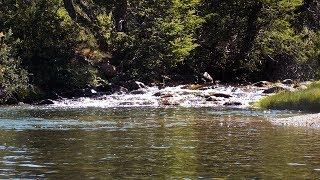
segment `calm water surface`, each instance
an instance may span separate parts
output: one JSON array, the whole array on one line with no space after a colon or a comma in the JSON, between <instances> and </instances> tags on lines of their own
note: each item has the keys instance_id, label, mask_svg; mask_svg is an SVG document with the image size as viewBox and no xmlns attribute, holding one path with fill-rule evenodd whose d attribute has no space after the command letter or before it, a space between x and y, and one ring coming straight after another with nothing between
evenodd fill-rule
<instances>
[{"instance_id":1,"label":"calm water surface","mask_svg":"<svg viewBox=\"0 0 320 180\"><path fill-rule=\"evenodd\" d=\"M312 129L281 127L274 126L266 120L271 117L287 116L287 112L261 112L246 110L200 109L185 108L161 109L144 108L118 109L65 109L18 107L1 107L0 112L0 178L66 178L80 179L87 178L188 178L229 178L233 179L244 178L264 179L273 178L291 179L320 178L320 130Z\"/></svg>"}]
</instances>

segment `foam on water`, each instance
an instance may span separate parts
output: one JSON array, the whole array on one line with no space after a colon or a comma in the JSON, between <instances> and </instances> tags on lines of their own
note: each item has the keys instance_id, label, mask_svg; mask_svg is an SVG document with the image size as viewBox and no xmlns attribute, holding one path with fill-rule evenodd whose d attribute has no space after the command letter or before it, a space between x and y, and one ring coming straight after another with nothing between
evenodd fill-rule
<instances>
[{"instance_id":1,"label":"foam on water","mask_svg":"<svg viewBox=\"0 0 320 180\"><path fill-rule=\"evenodd\" d=\"M117 93L110 95L104 95L93 98L88 98L86 97L74 99L64 99L56 101L52 106L55 107L78 108L95 107L107 108L120 107L164 107L169 106L192 107L217 107L224 106L225 103L235 103L242 104L235 107L240 108L245 108L249 107L250 103L257 101L262 97L264 88L249 86L228 86L218 85L205 87L195 90L188 89L183 85L179 86L162 88L161 90L157 87L148 87L141 89L144 93L143 94L125 93L121 94ZM231 98L214 97L214 101L205 100L210 96L215 93L231 95ZM155 93L162 94L156 97Z\"/></svg>"}]
</instances>

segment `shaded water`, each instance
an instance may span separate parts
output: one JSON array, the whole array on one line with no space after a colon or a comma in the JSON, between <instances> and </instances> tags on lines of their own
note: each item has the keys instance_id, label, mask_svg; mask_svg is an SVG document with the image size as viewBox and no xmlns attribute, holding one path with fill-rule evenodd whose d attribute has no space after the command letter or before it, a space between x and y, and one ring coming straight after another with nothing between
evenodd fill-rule
<instances>
[{"instance_id":1,"label":"shaded water","mask_svg":"<svg viewBox=\"0 0 320 180\"><path fill-rule=\"evenodd\" d=\"M164 178L283 178L313 178L320 177L320 130L312 129L281 127L274 126L266 120L270 117L279 117L292 115L285 112L263 112L247 110L200 108L196 109L192 108L126 108L104 109L100 108L82 109L73 109L18 107L9 107L0 109L0 178L72 178L76 179L85 178L149 178L153 177Z\"/></svg>"}]
</instances>

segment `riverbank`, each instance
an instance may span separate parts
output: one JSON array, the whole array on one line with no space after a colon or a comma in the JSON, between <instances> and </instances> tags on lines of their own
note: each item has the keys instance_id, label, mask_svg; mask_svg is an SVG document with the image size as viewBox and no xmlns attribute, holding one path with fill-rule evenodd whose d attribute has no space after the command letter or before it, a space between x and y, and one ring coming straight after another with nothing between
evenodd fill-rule
<instances>
[{"instance_id":1,"label":"riverbank","mask_svg":"<svg viewBox=\"0 0 320 180\"><path fill-rule=\"evenodd\" d=\"M280 93L261 99L257 104L258 107L265 109L289 110L295 110L309 112L319 112L320 108L320 83L318 82L315 82L308 84L302 89L301 88L296 91L283 91Z\"/></svg>"},{"instance_id":2,"label":"riverbank","mask_svg":"<svg viewBox=\"0 0 320 180\"><path fill-rule=\"evenodd\" d=\"M271 122L276 125L283 126L290 126L301 127L316 128L320 128L320 113L316 113L318 114L309 114L297 116L292 117L284 118L271 119Z\"/></svg>"}]
</instances>

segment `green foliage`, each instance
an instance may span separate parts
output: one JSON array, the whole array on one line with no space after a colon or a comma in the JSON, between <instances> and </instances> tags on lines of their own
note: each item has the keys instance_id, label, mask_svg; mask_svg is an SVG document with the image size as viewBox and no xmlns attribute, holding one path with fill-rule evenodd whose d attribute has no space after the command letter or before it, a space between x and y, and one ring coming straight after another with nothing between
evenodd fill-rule
<instances>
[{"instance_id":1,"label":"green foliage","mask_svg":"<svg viewBox=\"0 0 320 180\"><path fill-rule=\"evenodd\" d=\"M283 92L267 97L264 98L257 103L257 106L261 108L267 109L288 110L293 110L314 111L319 111L320 109L320 83L314 83L309 86L306 90L301 90L294 92Z\"/></svg>"},{"instance_id":2,"label":"green foliage","mask_svg":"<svg viewBox=\"0 0 320 180\"><path fill-rule=\"evenodd\" d=\"M78 36L80 32L80 28L71 20L61 8L61 2L58 0L44 0L36 1L32 0L26 2L9 0L0 8L4 11L1 11L0 16L4 26L4 29L12 28L14 38L19 38L21 42L18 48L18 52L22 60L22 65L30 74L31 83L45 90L56 90L72 88L80 88L93 81L95 75L90 69L90 65L88 62L84 62L84 58L80 57L76 53L76 46L81 43L78 41ZM73 61L79 61L76 63Z\"/></svg>"},{"instance_id":3,"label":"green foliage","mask_svg":"<svg viewBox=\"0 0 320 180\"><path fill-rule=\"evenodd\" d=\"M157 76L166 74L171 69L184 61L197 46L195 32L202 22L202 18L196 15L195 8L199 2L194 0L185 1L175 0L161 0L159 1L129 1L128 4L130 11L128 12L126 24L126 31L123 33L117 33L113 38L114 52L120 52L124 55L119 58L125 71L128 71L137 76L143 75L152 76ZM159 7L162 7L160 11Z\"/></svg>"},{"instance_id":4,"label":"green foliage","mask_svg":"<svg viewBox=\"0 0 320 180\"><path fill-rule=\"evenodd\" d=\"M234 77L239 77L246 78L250 80L265 79L275 80L281 78L309 78L314 76L317 65L319 50L317 43L319 28L315 19L319 17L318 13L319 9L319 2L312 0L279 0L275 1L271 0L265 0L253 1L249 0L223 1L219 0L209 1L204 0L200 6L199 11L206 20L200 31L198 39L200 46L197 50L192 62L193 66L200 71L208 71L216 77L223 80L238 80Z\"/></svg>"},{"instance_id":5,"label":"green foliage","mask_svg":"<svg viewBox=\"0 0 320 180\"><path fill-rule=\"evenodd\" d=\"M27 90L28 86L28 75L26 71L20 66L20 59L17 55L15 51L16 47L19 43L19 41L12 38L12 33L10 29L7 33L3 34L3 32L0 33L0 85L1 83L0 92L0 102L3 103L10 99L14 99L18 96L23 96Z\"/></svg>"},{"instance_id":6,"label":"green foliage","mask_svg":"<svg viewBox=\"0 0 320 180\"><path fill-rule=\"evenodd\" d=\"M137 78L141 80L160 80L164 75L181 74L194 76L208 72L216 79L227 81L293 78L312 78L320 74L319 66L320 58L320 3L316 0L235 0L231 1L219 0L109 0L30 0L26 1L2 0L0 4L0 32L6 32L12 29L14 39L20 39L21 43L10 50L3 50L2 59L15 59L13 65L4 69L20 76L28 77L24 82L29 78L29 82L40 90L49 91L67 90L71 88L81 88L96 81L99 68L99 64L108 63L117 66L118 74L123 75L114 78L119 80L123 77ZM13 89L17 89L13 84L14 80L7 81L3 78ZM20 59L11 53L16 50L19 55ZM14 45L6 42L6 46L10 47Z\"/></svg>"}]
</instances>

